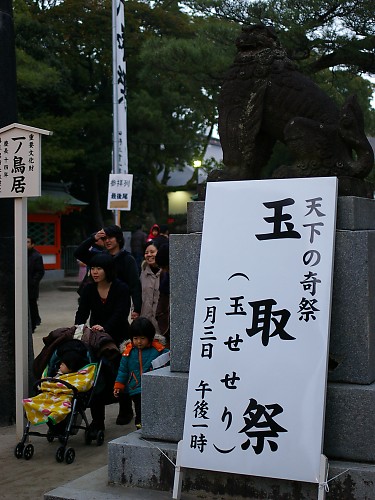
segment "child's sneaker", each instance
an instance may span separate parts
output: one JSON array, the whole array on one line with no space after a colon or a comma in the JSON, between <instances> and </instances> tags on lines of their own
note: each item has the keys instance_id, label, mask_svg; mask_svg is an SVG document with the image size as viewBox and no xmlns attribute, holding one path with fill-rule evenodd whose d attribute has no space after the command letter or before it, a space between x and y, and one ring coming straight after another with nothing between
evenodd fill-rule
<instances>
[{"instance_id":1,"label":"child's sneaker","mask_svg":"<svg viewBox=\"0 0 375 500\"><path fill-rule=\"evenodd\" d=\"M142 428L142 424L141 423L137 423L139 424L136 424L136 429L139 430Z\"/></svg>"}]
</instances>

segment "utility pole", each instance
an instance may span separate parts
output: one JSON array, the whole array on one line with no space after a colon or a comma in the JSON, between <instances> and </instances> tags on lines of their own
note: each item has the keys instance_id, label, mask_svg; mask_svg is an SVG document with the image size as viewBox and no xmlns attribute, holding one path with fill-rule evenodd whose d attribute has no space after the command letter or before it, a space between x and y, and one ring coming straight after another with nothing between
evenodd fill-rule
<instances>
[{"instance_id":1,"label":"utility pole","mask_svg":"<svg viewBox=\"0 0 375 500\"><path fill-rule=\"evenodd\" d=\"M0 347L0 364L2 371L0 389L0 425L9 425L14 423L15 419L15 349L14 312L15 308L14 285L14 200L2 198L0 202ZM15 40L14 34L12 0L0 0L0 128L13 123L17 122Z\"/></svg>"},{"instance_id":2,"label":"utility pole","mask_svg":"<svg viewBox=\"0 0 375 500\"><path fill-rule=\"evenodd\" d=\"M112 49L113 83L113 147L112 174L124 174L128 173L128 154L127 131L127 94L126 71L125 44L124 36L125 24L125 0L112 0ZM121 210L114 210L115 224L121 226Z\"/></svg>"}]
</instances>

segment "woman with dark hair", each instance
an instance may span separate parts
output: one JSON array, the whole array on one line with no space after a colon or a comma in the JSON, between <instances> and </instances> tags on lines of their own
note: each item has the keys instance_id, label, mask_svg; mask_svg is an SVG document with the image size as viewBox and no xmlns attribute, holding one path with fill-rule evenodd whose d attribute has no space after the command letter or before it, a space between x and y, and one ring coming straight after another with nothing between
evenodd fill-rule
<instances>
[{"instance_id":1,"label":"woman with dark hair","mask_svg":"<svg viewBox=\"0 0 375 500\"><path fill-rule=\"evenodd\" d=\"M141 316L149 319L153 324L156 330L156 333L160 333L159 330L155 315L159 297L160 276L161 270L156 263L155 260L158 250L152 240L146 244L144 255L144 260L141 267L142 269L140 277L142 288L142 303Z\"/></svg>"},{"instance_id":2,"label":"woman with dark hair","mask_svg":"<svg viewBox=\"0 0 375 500\"><path fill-rule=\"evenodd\" d=\"M83 289L75 319L75 325L84 324L90 317L89 324L92 330L104 331L110 335L118 345L123 341L128 338L128 318L130 310L130 299L127 285L116 278L114 261L111 255L102 252L98 252L91 260L90 265L90 270L93 283L89 284Z\"/></svg>"},{"instance_id":3,"label":"woman with dark hair","mask_svg":"<svg viewBox=\"0 0 375 500\"><path fill-rule=\"evenodd\" d=\"M129 336L128 331L129 326L128 319L130 311L130 298L127 285L116 278L114 258L109 254L104 252L98 252L90 260L90 270L93 282L86 285L82 292L78 309L75 316L75 325L84 324L89 318L89 325L93 331L104 331L110 335L118 347ZM113 402L112 395L109 391L112 386L117 372L118 366L103 364L102 371L105 382L107 388L93 398L91 405L92 421L89 428L91 438L95 440L98 430L104 430L105 410L105 405ZM116 423L120 425L128 423L130 410L132 411L130 399L126 394L119 398L120 408Z\"/></svg>"}]
</instances>

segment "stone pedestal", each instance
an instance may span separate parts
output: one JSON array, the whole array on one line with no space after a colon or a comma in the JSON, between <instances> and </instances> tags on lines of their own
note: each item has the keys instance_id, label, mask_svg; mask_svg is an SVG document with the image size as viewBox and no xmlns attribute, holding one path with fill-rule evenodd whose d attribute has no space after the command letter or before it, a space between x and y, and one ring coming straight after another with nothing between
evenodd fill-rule
<instances>
[{"instance_id":1,"label":"stone pedestal","mask_svg":"<svg viewBox=\"0 0 375 500\"><path fill-rule=\"evenodd\" d=\"M337 477L329 484L330 490L326 498L341 500L345 498L374 498L375 470L375 422L372 417L375 410L375 303L374 296L375 274L375 200L342 196L338 201L337 227L331 325L330 356L326 411L324 452L329 459L330 469L329 477ZM193 202L188 205L188 234L170 236L171 301L171 366L144 375L142 398L142 430L109 443L109 482L147 488L172 490L177 443L182 438L190 356L204 208L204 202ZM285 498L317 498L317 484L312 484L194 470L189 469L184 476L183 491L202 493L208 498L219 495L222 499Z\"/></svg>"}]
</instances>

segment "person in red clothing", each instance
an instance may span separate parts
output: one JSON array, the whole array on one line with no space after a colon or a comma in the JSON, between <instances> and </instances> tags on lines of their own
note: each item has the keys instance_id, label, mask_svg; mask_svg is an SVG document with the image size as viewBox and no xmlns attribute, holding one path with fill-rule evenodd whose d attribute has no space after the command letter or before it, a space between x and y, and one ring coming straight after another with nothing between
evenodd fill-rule
<instances>
[{"instance_id":1,"label":"person in red clothing","mask_svg":"<svg viewBox=\"0 0 375 500\"><path fill-rule=\"evenodd\" d=\"M162 224L159 226L160 230L159 235L154 238L153 241L154 244L158 249L165 244L169 243L169 230L167 225L166 224Z\"/></svg>"},{"instance_id":2,"label":"person in red clothing","mask_svg":"<svg viewBox=\"0 0 375 500\"><path fill-rule=\"evenodd\" d=\"M159 237L160 232L160 228L158 224L154 224L151 228L148 236L147 237L147 242L154 240L158 235Z\"/></svg>"}]
</instances>

